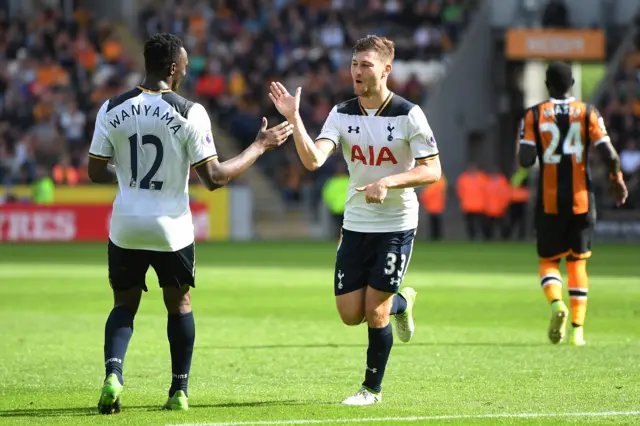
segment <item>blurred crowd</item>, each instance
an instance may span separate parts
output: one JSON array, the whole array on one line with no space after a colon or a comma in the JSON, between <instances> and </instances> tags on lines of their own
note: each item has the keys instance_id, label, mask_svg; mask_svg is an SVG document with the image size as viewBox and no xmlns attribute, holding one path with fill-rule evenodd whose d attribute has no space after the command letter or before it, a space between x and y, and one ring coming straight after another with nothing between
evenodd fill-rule
<instances>
[{"instance_id":1,"label":"blurred crowd","mask_svg":"<svg viewBox=\"0 0 640 426\"><path fill-rule=\"evenodd\" d=\"M252 142L265 115L273 125L281 120L267 95L268 82L280 80L293 92L297 86L303 87L301 104L303 118L310 135L317 135L333 105L353 97L349 66L354 42L368 33L388 36L395 40L397 72L391 74L391 89L415 103L422 104L429 94L428 69L421 73L406 71L399 65L419 62L441 61L459 40L474 0L309 0L303 1L281 0L223 0L205 1L175 0L149 4L140 17L140 27L144 29L143 38L159 31L174 32L182 37L190 54L190 77L186 89L192 91L206 106L219 123L245 147ZM297 157L293 143L257 163L278 181L286 201L298 203L303 185L321 181L331 175L338 156L334 156L333 163L312 174L306 172Z\"/></svg>"},{"instance_id":2,"label":"blurred crowd","mask_svg":"<svg viewBox=\"0 0 640 426\"><path fill-rule=\"evenodd\" d=\"M310 134L317 134L333 105L353 96L349 66L352 44L365 34L388 35L396 42L396 69L391 75L390 88L415 103L424 104L429 95L430 83L414 64L428 70L430 63L445 61L457 44L476 4L473 0L211 0L167 0L148 3L139 16L140 41L161 30L181 35L190 54L189 74L184 84L184 94L202 102L216 121L243 147L252 142L259 128L261 117L266 115L272 125L281 120L267 96L268 81L281 80L287 88L303 87L302 114ZM88 10L76 9L72 16L64 16L61 10L46 9L25 19L10 18L0 11L0 184L30 184L39 176L50 175L57 185L87 183L86 168L87 155L97 109L105 100L136 85L142 79L126 49L114 35L117 26L107 20L94 17ZM630 189L629 207L640 207L640 34L599 106L621 158L622 167ZM283 189L283 198L292 203L299 201L304 186L316 186L318 196L322 184L333 174L340 157L334 156L328 166L309 174L300 164L293 144L287 144L258 163ZM551 0L543 13L544 26L561 27L568 25L568 16L562 0Z\"/></svg>"},{"instance_id":3,"label":"blurred crowd","mask_svg":"<svg viewBox=\"0 0 640 426\"><path fill-rule=\"evenodd\" d=\"M75 184L87 181L86 170L87 155L97 111L104 101L137 82L140 76L131 73L133 68L123 53L123 46L113 38L113 26L109 21L97 21L87 10L77 9L72 16L63 16L59 10L47 9L26 19L10 19L4 14L0 14L0 184L31 184L37 176L51 175L57 184Z\"/></svg>"},{"instance_id":4,"label":"blurred crowd","mask_svg":"<svg viewBox=\"0 0 640 426\"><path fill-rule=\"evenodd\" d=\"M630 194L626 208L640 209L640 31L638 31L632 47L626 56L619 71L598 106L606 124L612 141L620 156L621 166Z\"/></svg>"},{"instance_id":5,"label":"blurred crowd","mask_svg":"<svg viewBox=\"0 0 640 426\"><path fill-rule=\"evenodd\" d=\"M476 1L472 0L232 0L167 0L149 3L139 15L140 41L159 31L172 32L182 37L190 54L189 74L184 84L183 95L202 101L216 121L244 147L254 139L264 114L273 125L281 120L267 96L268 81L279 79L289 88L303 86L302 113L310 134L317 134L333 105L353 96L349 66L352 44L366 34L388 35L395 41L397 66L390 83L393 90L415 103L424 103L429 94L429 64L440 63L457 43ZM0 183L5 184L30 184L38 176L50 175L57 185L87 183L86 160L97 110L106 99L139 83L142 77L114 33L116 26L111 22L94 17L88 10L76 9L71 17L59 10L47 9L23 19L10 19L0 12ZM310 175L300 166L292 143L283 148L259 163L282 186L285 199L294 202L299 199L302 185L332 175L332 166Z\"/></svg>"}]
</instances>

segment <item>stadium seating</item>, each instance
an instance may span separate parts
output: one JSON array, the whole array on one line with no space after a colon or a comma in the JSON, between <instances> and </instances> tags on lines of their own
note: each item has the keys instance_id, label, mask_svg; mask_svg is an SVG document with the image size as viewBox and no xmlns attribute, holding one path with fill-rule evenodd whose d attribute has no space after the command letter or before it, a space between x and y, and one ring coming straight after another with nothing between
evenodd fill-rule
<instances>
[{"instance_id":1,"label":"stadium seating","mask_svg":"<svg viewBox=\"0 0 640 426\"><path fill-rule=\"evenodd\" d=\"M397 59L394 72L393 89L415 102L422 103L428 95L429 85L441 77L443 70L441 60L457 41L466 18L466 3L457 1L404 3L395 1L333 1L219 2L216 11L203 3L186 1L176 9L169 1L169 6L152 5L142 13L140 27L145 29L145 36L158 31L172 31L182 35L191 54L191 87L220 123L225 125L243 147L252 141L259 127L261 116L266 115L272 123L281 120L267 96L266 85L270 80L281 79L287 87L303 86L303 115L310 134L317 134L332 105L352 96L350 74L347 65L351 55L351 47L357 38L369 33L392 35L397 44ZM293 144L289 144L276 155L260 162L270 176L275 176L287 200L294 202L300 198L300 188L306 181L322 179L331 174L331 167L311 175L305 172L296 157Z\"/></svg>"},{"instance_id":2,"label":"stadium seating","mask_svg":"<svg viewBox=\"0 0 640 426\"><path fill-rule=\"evenodd\" d=\"M0 47L2 65L0 75L0 184L30 184L38 171L52 174L58 184L74 184L86 182L86 160L97 110L106 99L139 82L140 74L132 71L133 67L120 43L113 37L113 24L106 20L96 20L87 10L77 9L70 21L65 20L60 10L46 9L25 19L0 17Z\"/></svg>"},{"instance_id":3,"label":"stadium seating","mask_svg":"<svg viewBox=\"0 0 640 426\"><path fill-rule=\"evenodd\" d=\"M332 105L352 95L348 63L354 41L365 34L392 35L398 46L391 83L393 90L417 103L425 103L432 86L443 76L447 59L461 35L476 2L463 0L436 0L409 2L390 0L229 1L207 2L183 0L149 3L139 14L140 40L157 31L172 31L183 38L190 53L190 68L184 90L207 106L213 118L233 136L241 148L253 141L263 114L273 123L281 119L266 96L266 84L275 78L283 81L288 87L303 86L303 115L310 134L317 134ZM105 99L141 81L141 75L116 38L112 37L113 24L105 20L97 20L87 10L77 9L70 22L66 22L59 10L46 9L27 19L0 17L1 51L3 64L0 83L0 183L30 183L38 172L51 174L57 184L72 185L86 182L86 156L97 109ZM630 207L640 207L640 104L635 95L640 84L640 38L625 59L623 68L599 105L614 141L621 154L631 193ZM294 204L300 200L302 187L306 185L318 188L333 171L332 163L317 172L309 173L300 166L292 143L258 163L276 181L286 200Z\"/></svg>"},{"instance_id":4,"label":"stadium seating","mask_svg":"<svg viewBox=\"0 0 640 426\"><path fill-rule=\"evenodd\" d=\"M391 36L396 43L396 60L392 74L392 89L415 103L424 104L431 86L441 78L444 72L443 62L459 38L466 22L472 2L455 0L414 2L353 0L327 1L279 1L270 2L250 1L239 2L217 1L215 10L204 2L191 1L152 3L140 15L140 28L144 29L142 38L159 31L170 31L182 36L190 53L190 76L189 87L208 108L213 117L231 133L244 149L253 139L259 128L262 116L266 115L271 124L282 120L267 96L267 85L270 80L280 79L289 88L303 86L302 112L309 134L316 135L333 105L353 96L348 65L351 57L351 47L358 38L371 33ZM332 174L337 155L326 167L314 173L306 172L296 157L294 144L287 144L284 148L258 162L267 173L275 178L287 202L297 204L301 198L301 188L306 185L317 188Z\"/></svg>"},{"instance_id":5,"label":"stadium seating","mask_svg":"<svg viewBox=\"0 0 640 426\"><path fill-rule=\"evenodd\" d=\"M266 82L279 78L289 87L303 85L303 114L311 135L317 133L333 104L352 96L348 63L352 45L357 38L369 33L393 36L398 46L392 84L394 90L416 103L424 102L432 84L443 76L443 62L459 38L467 20L470 1L421 1L417 2L349 0L320 1L218 1L213 8L207 2L183 1L151 2L140 14L141 40L158 31L175 32L183 38L190 53L190 68L185 90L203 102L214 117L244 146L252 141L259 126L261 116L266 114L274 124L279 118L266 95ZM30 183L36 172L36 164L51 172L58 184L73 184L86 182L85 161L97 109L106 98L137 83L141 77L121 45L111 36L112 24L106 21L99 22L86 11L78 8L71 22L66 22L59 10L45 10L29 20L13 20L1 29L6 70L0 78L0 84L7 89L2 96L2 112L0 116L0 177L3 183ZM283 151L260 163L279 181L288 199L297 199L301 183L332 173L330 169L310 176L301 168L290 143Z\"/></svg>"},{"instance_id":6,"label":"stadium seating","mask_svg":"<svg viewBox=\"0 0 640 426\"><path fill-rule=\"evenodd\" d=\"M624 56L621 68L598 105L609 131L613 143L620 154L622 167L629 190L629 197L627 209L640 209L640 31L628 53Z\"/></svg>"}]
</instances>

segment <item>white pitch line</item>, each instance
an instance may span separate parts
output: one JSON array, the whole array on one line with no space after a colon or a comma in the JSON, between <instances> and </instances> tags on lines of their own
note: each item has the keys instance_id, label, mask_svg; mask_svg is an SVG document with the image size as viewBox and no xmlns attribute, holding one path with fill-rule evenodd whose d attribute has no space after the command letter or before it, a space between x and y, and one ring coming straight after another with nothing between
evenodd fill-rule
<instances>
[{"instance_id":1,"label":"white pitch line","mask_svg":"<svg viewBox=\"0 0 640 426\"><path fill-rule=\"evenodd\" d=\"M406 422L421 421L444 420L471 419L523 418L586 417L638 416L640 416L640 411L613 411L609 412L593 412L571 413L503 413L471 415L446 415L424 416L400 417L358 418L324 419L307 419L291 420L257 421L221 422L213 423L190 423L170 425L165 426L228 426L261 425L267 426L276 425L299 425L316 424L339 423L354 423L377 422L398 422L402 421Z\"/></svg>"}]
</instances>

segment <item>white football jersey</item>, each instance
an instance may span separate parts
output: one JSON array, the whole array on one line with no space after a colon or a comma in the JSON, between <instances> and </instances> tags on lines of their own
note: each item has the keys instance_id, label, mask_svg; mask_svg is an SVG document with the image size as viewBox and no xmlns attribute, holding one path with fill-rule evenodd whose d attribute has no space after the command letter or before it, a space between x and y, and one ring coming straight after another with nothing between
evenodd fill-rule
<instances>
[{"instance_id":1,"label":"white football jersey","mask_svg":"<svg viewBox=\"0 0 640 426\"><path fill-rule=\"evenodd\" d=\"M358 232L394 232L414 229L418 226L419 204L414 189L389 189L387 196L382 204L366 204L364 192L357 192L355 188L375 182L384 177L409 171L415 167L416 160L436 158L439 153L433 133L421 108L397 95L391 93L378 110L366 110L361 106L358 97L333 107L318 138L331 140L336 146L341 145L350 176L350 184L346 201L343 227L348 230Z\"/></svg>"},{"instance_id":2,"label":"white football jersey","mask_svg":"<svg viewBox=\"0 0 640 426\"><path fill-rule=\"evenodd\" d=\"M187 100L170 90L150 91L139 86L104 103L98 113L89 155L95 158L114 161L118 183L118 191L114 201L110 227L110 238L115 245L128 249L143 249L157 251L177 251L194 242L194 228L189 204L188 181L189 168L217 158L209 116L202 105Z\"/></svg>"}]
</instances>

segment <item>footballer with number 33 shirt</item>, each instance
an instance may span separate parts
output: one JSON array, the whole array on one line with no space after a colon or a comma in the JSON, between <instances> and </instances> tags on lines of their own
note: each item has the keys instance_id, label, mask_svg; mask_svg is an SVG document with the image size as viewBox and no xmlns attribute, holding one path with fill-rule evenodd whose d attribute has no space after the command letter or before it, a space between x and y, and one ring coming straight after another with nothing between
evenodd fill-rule
<instances>
[{"instance_id":1,"label":"footballer with number 33 shirt","mask_svg":"<svg viewBox=\"0 0 640 426\"><path fill-rule=\"evenodd\" d=\"M294 139L299 156L306 169L313 170L321 167L338 146L342 147L350 178L341 239L335 265L334 290L338 312L346 325L355 326L367 322L369 339L365 378L359 391L342 402L347 405L369 405L382 401L381 385L394 339L389 316L395 316L397 338L404 342L410 341L414 332L413 309L416 293L412 288L399 289L409 264L418 218L419 206L414 188L439 181L441 170L435 138L421 108L394 94L387 87L387 79L391 71L395 44L384 37L368 36L355 43L351 71L356 97L333 107L318 138L314 141L308 136L299 114L301 87L292 96L281 83L271 83L270 97L278 110L294 127Z\"/></svg>"}]
</instances>

